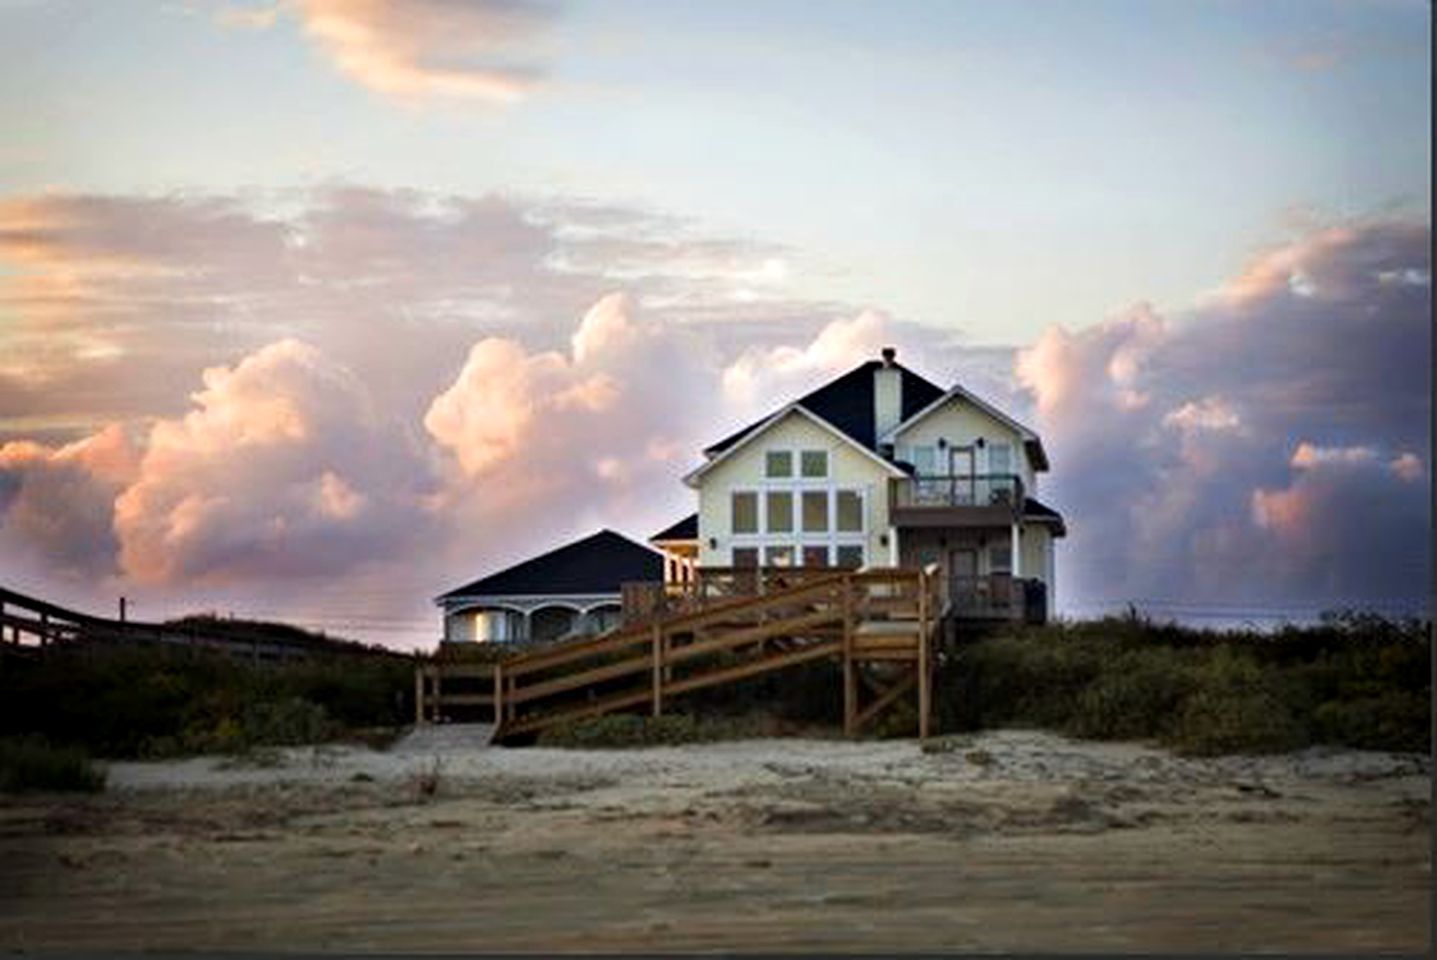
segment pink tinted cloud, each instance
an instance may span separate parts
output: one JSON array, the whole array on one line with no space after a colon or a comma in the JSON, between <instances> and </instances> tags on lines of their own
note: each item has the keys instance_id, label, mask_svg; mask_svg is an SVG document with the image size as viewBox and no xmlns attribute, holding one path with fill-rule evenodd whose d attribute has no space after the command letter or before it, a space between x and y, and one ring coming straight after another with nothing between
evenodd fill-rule
<instances>
[{"instance_id":1,"label":"pink tinted cloud","mask_svg":"<svg viewBox=\"0 0 1437 960\"><path fill-rule=\"evenodd\" d=\"M159 420L150 431L136 478L114 501L114 525L122 570L134 581L155 584L199 584L323 574L340 575L352 567L386 556L422 526L423 461L403 440L403 435L378 413L360 379L307 344L289 338L266 346L232 366L206 369L203 388L192 395L193 409L181 418Z\"/></svg>"},{"instance_id":2,"label":"pink tinted cloud","mask_svg":"<svg viewBox=\"0 0 1437 960\"><path fill-rule=\"evenodd\" d=\"M1016 376L1034 399L1054 470L1042 489L1068 515L1070 533L1059 599L1110 603L1127 598L1185 597L1189 602L1326 604L1337 597L1425 597L1430 507L1420 485L1431 417L1429 232L1422 224L1371 221L1329 227L1260 257L1217 298L1170 319L1143 307L1079 332L1052 327L1016 360Z\"/></svg>"},{"instance_id":3,"label":"pink tinted cloud","mask_svg":"<svg viewBox=\"0 0 1437 960\"><path fill-rule=\"evenodd\" d=\"M552 16L550 6L527 0L296 0L296 9L305 29L341 73L374 92L407 101L434 97L472 99L505 103L517 100L535 86L541 74L531 59L533 46Z\"/></svg>"}]
</instances>

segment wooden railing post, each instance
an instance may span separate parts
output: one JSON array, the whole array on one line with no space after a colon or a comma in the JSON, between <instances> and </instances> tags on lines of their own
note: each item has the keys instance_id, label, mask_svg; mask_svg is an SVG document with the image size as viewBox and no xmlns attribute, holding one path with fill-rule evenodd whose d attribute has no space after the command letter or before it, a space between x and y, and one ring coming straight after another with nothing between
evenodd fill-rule
<instances>
[{"instance_id":1,"label":"wooden railing post","mask_svg":"<svg viewBox=\"0 0 1437 960\"><path fill-rule=\"evenodd\" d=\"M441 721L442 669L437 663L432 667L431 678L431 715L435 723Z\"/></svg>"},{"instance_id":2,"label":"wooden railing post","mask_svg":"<svg viewBox=\"0 0 1437 960\"><path fill-rule=\"evenodd\" d=\"M662 715L663 629L657 622L652 629L652 715L657 717Z\"/></svg>"},{"instance_id":3,"label":"wooden railing post","mask_svg":"<svg viewBox=\"0 0 1437 960\"><path fill-rule=\"evenodd\" d=\"M494 684L494 691L493 695L494 703L494 722L496 727L504 721L504 677L502 660L494 664L493 680Z\"/></svg>"},{"instance_id":4,"label":"wooden railing post","mask_svg":"<svg viewBox=\"0 0 1437 960\"><path fill-rule=\"evenodd\" d=\"M856 734L857 696L857 686L856 667L853 656L854 638L853 580L851 574L845 574L842 579L842 633L844 701L844 729L846 737Z\"/></svg>"},{"instance_id":5,"label":"wooden railing post","mask_svg":"<svg viewBox=\"0 0 1437 960\"><path fill-rule=\"evenodd\" d=\"M924 570L919 572L919 623L918 646L918 686L919 740L925 740L929 734L931 699L929 652L929 617L928 572Z\"/></svg>"}]
</instances>

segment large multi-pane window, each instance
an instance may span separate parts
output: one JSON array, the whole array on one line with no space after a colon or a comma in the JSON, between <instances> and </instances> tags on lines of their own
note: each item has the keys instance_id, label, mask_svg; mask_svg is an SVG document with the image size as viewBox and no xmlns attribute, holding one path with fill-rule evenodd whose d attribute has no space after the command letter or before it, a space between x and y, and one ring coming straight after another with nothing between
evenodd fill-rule
<instances>
[{"instance_id":1,"label":"large multi-pane window","mask_svg":"<svg viewBox=\"0 0 1437 960\"><path fill-rule=\"evenodd\" d=\"M770 450L765 452L765 476L772 479L792 478L793 474L793 452L788 450Z\"/></svg>"},{"instance_id":2,"label":"large multi-pane window","mask_svg":"<svg viewBox=\"0 0 1437 960\"><path fill-rule=\"evenodd\" d=\"M758 502L758 493L751 491L736 491L731 494L732 532L736 534L755 534L759 532Z\"/></svg>"},{"instance_id":3,"label":"large multi-pane window","mask_svg":"<svg viewBox=\"0 0 1437 960\"><path fill-rule=\"evenodd\" d=\"M827 533L829 529L829 510L830 490L806 490L801 493L802 507L802 530L806 533Z\"/></svg>"},{"instance_id":4,"label":"large multi-pane window","mask_svg":"<svg viewBox=\"0 0 1437 960\"><path fill-rule=\"evenodd\" d=\"M732 565L862 566L865 556L867 494L861 488L839 487L831 482L833 466L829 450L797 447L765 450L763 454L763 478L751 488L731 491L731 533L736 539L729 549Z\"/></svg>"},{"instance_id":5,"label":"large multi-pane window","mask_svg":"<svg viewBox=\"0 0 1437 960\"><path fill-rule=\"evenodd\" d=\"M1008 475L1012 473L1012 447L1006 443L994 443L989 445L988 451L989 463L989 473L993 475Z\"/></svg>"},{"instance_id":6,"label":"large multi-pane window","mask_svg":"<svg viewBox=\"0 0 1437 960\"><path fill-rule=\"evenodd\" d=\"M794 530L793 517L793 492L785 490L769 490L766 495L766 520L765 533L790 533Z\"/></svg>"}]
</instances>

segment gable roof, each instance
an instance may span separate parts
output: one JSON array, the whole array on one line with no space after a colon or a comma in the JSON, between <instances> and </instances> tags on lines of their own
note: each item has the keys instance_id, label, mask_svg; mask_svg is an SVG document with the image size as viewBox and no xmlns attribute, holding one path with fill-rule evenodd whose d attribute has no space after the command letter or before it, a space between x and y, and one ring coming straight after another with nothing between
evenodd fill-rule
<instances>
[{"instance_id":1,"label":"gable roof","mask_svg":"<svg viewBox=\"0 0 1437 960\"><path fill-rule=\"evenodd\" d=\"M848 444L860 454L867 457L889 473L901 476L905 472L891 461L880 456L873 447L864 446L826 420L813 413L795 401L781 409L764 421L756 425L732 444L683 477L683 481L690 486L701 476L718 465L753 440L760 436L772 425L781 421L791 414L798 414L839 440Z\"/></svg>"},{"instance_id":2,"label":"gable roof","mask_svg":"<svg viewBox=\"0 0 1437 960\"><path fill-rule=\"evenodd\" d=\"M870 450L878 449L874 428L874 372L883 365L882 361L872 359L801 397L787 406L799 406L818 417L853 441ZM941 388L903 366L894 363L902 378L902 407L899 418L905 421L943 395ZM785 407L757 421L753 422L705 449L705 455L714 456L730 448L786 410Z\"/></svg>"},{"instance_id":3,"label":"gable roof","mask_svg":"<svg viewBox=\"0 0 1437 960\"><path fill-rule=\"evenodd\" d=\"M1049 463L1037 433L986 401L956 383L952 388L910 415L906 411L902 420L885 434L883 439L892 438L941 408L949 401L956 397L967 401L1016 432L1023 441L1036 470L1045 471L1049 469Z\"/></svg>"},{"instance_id":4,"label":"gable roof","mask_svg":"<svg viewBox=\"0 0 1437 960\"><path fill-rule=\"evenodd\" d=\"M636 581L661 581L663 577L663 559L660 553L611 530L605 529L598 532L474 581L439 596L438 601L457 597L484 596L576 595L619 594L621 583Z\"/></svg>"},{"instance_id":5,"label":"gable roof","mask_svg":"<svg viewBox=\"0 0 1437 960\"><path fill-rule=\"evenodd\" d=\"M696 540L698 536L698 513L693 513L674 523L649 538L650 542L661 542L683 540Z\"/></svg>"}]
</instances>

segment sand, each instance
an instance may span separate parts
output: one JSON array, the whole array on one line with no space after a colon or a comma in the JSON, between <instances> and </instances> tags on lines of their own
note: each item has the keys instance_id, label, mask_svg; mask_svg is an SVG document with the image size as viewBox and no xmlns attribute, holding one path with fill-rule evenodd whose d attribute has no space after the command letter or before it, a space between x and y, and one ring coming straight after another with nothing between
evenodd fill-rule
<instances>
[{"instance_id":1,"label":"sand","mask_svg":"<svg viewBox=\"0 0 1437 960\"><path fill-rule=\"evenodd\" d=\"M292 748L250 765L219 758L111 765L108 793L90 798L30 797L0 799L0 948L371 950L1039 950L1426 950L1428 943L1430 760L1424 756L1318 749L1280 756L1189 759L1139 744L1080 742L1037 731L1008 730L940 741L927 753L911 741L863 742L781 739L624 751L488 748L483 727L423 728L385 752L353 747Z\"/></svg>"}]
</instances>

